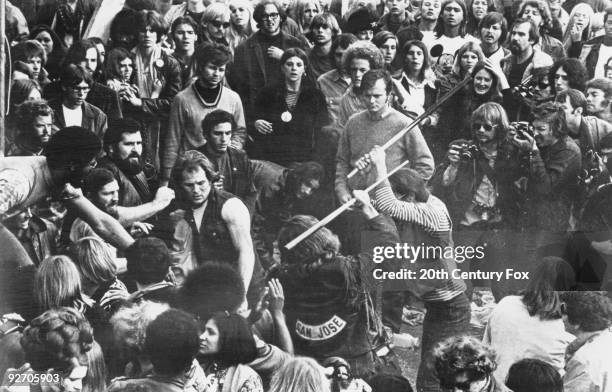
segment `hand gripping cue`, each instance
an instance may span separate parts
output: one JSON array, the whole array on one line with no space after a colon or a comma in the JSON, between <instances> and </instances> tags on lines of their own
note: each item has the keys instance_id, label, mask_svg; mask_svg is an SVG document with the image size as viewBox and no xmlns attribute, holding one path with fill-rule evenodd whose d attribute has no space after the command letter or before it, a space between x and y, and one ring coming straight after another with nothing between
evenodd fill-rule
<instances>
[{"instance_id":1,"label":"hand gripping cue","mask_svg":"<svg viewBox=\"0 0 612 392\"><path fill-rule=\"evenodd\" d=\"M469 82L472 78L469 76L458 84L445 95L423 113L419 116L407 127L403 130L399 132L386 142L382 147L383 150L385 150L392 145L397 141L403 137L406 133L410 131L426 118L434 112L445 102L454 95ZM359 171L356 167L348 174L347 178L349 179L356 175Z\"/></svg>"},{"instance_id":2,"label":"hand gripping cue","mask_svg":"<svg viewBox=\"0 0 612 392\"><path fill-rule=\"evenodd\" d=\"M290 250L302 241L327 224L353 205L354 205L357 200L353 198L341 206L317 223L285 245L286 250ZM391 171L384 177L378 180L364 190L369 192L399 170L408 164L410 160L406 160Z\"/></svg>"}]
</instances>

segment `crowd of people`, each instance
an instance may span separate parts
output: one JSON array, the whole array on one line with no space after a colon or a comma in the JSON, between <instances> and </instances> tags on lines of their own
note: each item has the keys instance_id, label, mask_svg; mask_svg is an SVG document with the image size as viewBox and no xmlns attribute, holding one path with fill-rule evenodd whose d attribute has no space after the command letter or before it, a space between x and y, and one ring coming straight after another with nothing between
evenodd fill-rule
<instances>
[{"instance_id":1,"label":"crowd of people","mask_svg":"<svg viewBox=\"0 0 612 392\"><path fill-rule=\"evenodd\" d=\"M606 0L241 0L6 0L7 96L0 187L0 391L381 392L437 391L504 392L612 392L612 1ZM490 290L496 302L480 331L469 324L482 292ZM405 332L406 305L423 309L422 331L416 338ZM421 352L408 367L399 353L409 347ZM342 206L346 210L332 220L321 221Z\"/></svg>"}]
</instances>

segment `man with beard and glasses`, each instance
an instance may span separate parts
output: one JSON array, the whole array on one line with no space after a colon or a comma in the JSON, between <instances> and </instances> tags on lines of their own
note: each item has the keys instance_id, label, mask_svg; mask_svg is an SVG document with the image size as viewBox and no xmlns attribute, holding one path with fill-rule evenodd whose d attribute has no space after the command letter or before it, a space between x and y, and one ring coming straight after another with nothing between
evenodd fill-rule
<instances>
[{"instance_id":1,"label":"man with beard and glasses","mask_svg":"<svg viewBox=\"0 0 612 392\"><path fill-rule=\"evenodd\" d=\"M151 201L158 186L152 166L145 172L145 166L142 159L142 130L138 122L132 119L112 120L104 138L104 148L107 155L99 160L99 166L112 172L119 186L119 195L120 205L128 207L137 206Z\"/></svg>"},{"instance_id":2,"label":"man with beard and glasses","mask_svg":"<svg viewBox=\"0 0 612 392\"><path fill-rule=\"evenodd\" d=\"M14 142L7 148L7 156L34 156L41 155L44 147L48 142L55 129L53 122L53 110L49 107L45 101L38 100L27 101L18 106L15 114L17 131Z\"/></svg>"},{"instance_id":3,"label":"man with beard and glasses","mask_svg":"<svg viewBox=\"0 0 612 392\"><path fill-rule=\"evenodd\" d=\"M158 189L155 199L151 202L132 207L124 207L119 204L119 185L111 171L101 168L96 168L90 172L84 180L83 189L85 196L99 209L105 212L115 218L125 227L129 227L132 235L148 234L153 225L141 222L164 209L174 197L174 191L165 187ZM92 236L99 237L86 221L78 218L72 224L70 231L70 241L73 243L84 237L88 237Z\"/></svg>"}]
</instances>

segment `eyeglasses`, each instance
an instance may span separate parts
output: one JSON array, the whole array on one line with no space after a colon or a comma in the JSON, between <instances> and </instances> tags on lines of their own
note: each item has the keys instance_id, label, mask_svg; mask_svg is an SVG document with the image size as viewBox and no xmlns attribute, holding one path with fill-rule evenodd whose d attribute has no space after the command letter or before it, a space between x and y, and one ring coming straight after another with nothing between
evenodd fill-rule
<instances>
[{"instance_id":1,"label":"eyeglasses","mask_svg":"<svg viewBox=\"0 0 612 392\"><path fill-rule=\"evenodd\" d=\"M223 27L224 28L226 29L230 27L230 23L228 22L223 22L215 20L210 21L210 23L216 28L218 29Z\"/></svg>"},{"instance_id":2,"label":"eyeglasses","mask_svg":"<svg viewBox=\"0 0 612 392\"><path fill-rule=\"evenodd\" d=\"M474 129L472 130L478 130L482 127L485 131L490 132L498 126L496 125L487 124L481 123L474 123L472 128Z\"/></svg>"},{"instance_id":3,"label":"eyeglasses","mask_svg":"<svg viewBox=\"0 0 612 392\"><path fill-rule=\"evenodd\" d=\"M278 13L272 13L268 14L263 14L262 17L263 20L271 20L279 18L280 14Z\"/></svg>"}]
</instances>

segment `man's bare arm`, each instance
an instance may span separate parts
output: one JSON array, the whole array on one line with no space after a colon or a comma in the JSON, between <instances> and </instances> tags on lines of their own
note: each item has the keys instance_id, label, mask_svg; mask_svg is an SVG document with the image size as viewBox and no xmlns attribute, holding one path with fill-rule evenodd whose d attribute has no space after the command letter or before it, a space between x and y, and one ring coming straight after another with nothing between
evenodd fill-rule
<instances>
[{"instance_id":1,"label":"man's bare arm","mask_svg":"<svg viewBox=\"0 0 612 392\"><path fill-rule=\"evenodd\" d=\"M237 198L230 198L224 205L221 212L222 217L227 225L233 243L239 254L238 261L239 271L245 286L247 291L252 277L254 266L255 258L252 240L250 233L250 216L247 208L242 201Z\"/></svg>"},{"instance_id":2,"label":"man's bare arm","mask_svg":"<svg viewBox=\"0 0 612 392\"><path fill-rule=\"evenodd\" d=\"M89 224L94 231L104 240L118 249L123 250L133 244L134 240L118 221L97 208L86 198L82 195L64 201L69 208L73 208L79 217Z\"/></svg>"}]
</instances>

